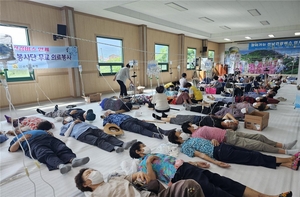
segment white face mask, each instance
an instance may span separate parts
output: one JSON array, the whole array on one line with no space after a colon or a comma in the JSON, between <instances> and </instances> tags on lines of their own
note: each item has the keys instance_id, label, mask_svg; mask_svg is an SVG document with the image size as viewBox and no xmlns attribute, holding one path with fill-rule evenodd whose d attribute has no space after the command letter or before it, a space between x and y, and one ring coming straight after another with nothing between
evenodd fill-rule
<instances>
[{"instance_id":1,"label":"white face mask","mask_svg":"<svg viewBox=\"0 0 300 197\"><path fill-rule=\"evenodd\" d=\"M241 112L245 114L247 112L246 109L247 108L243 108L242 107Z\"/></svg>"},{"instance_id":2,"label":"white face mask","mask_svg":"<svg viewBox=\"0 0 300 197\"><path fill-rule=\"evenodd\" d=\"M235 122L232 120L224 120L225 123L231 122Z\"/></svg>"},{"instance_id":3,"label":"white face mask","mask_svg":"<svg viewBox=\"0 0 300 197\"><path fill-rule=\"evenodd\" d=\"M194 124L192 125L195 130L198 129L198 126Z\"/></svg>"},{"instance_id":4,"label":"white face mask","mask_svg":"<svg viewBox=\"0 0 300 197\"><path fill-rule=\"evenodd\" d=\"M93 170L89 175L88 178L90 181L91 179L92 185L94 185L104 182L103 176L101 172Z\"/></svg>"},{"instance_id":5,"label":"white face mask","mask_svg":"<svg viewBox=\"0 0 300 197\"><path fill-rule=\"evenodd\" d=\"M71 122L72 120L73 122L73 118L70 116L67 117L63 120L67 123Z\"/></svg>"},{"instance_id":6,"label":"white face mask","mask_svg":"<svg viewBox=\"0 0 300 197\"><path fill-rule=\"evenodd\" d=\"M181 139L185 141L190 138L190 134L187 134L183 132L180 134L180 137L183 138Z\"/></svg>"},{"instance_id":7,"label":"white face mask","mask_svg":"<svg viewBox=\"0 0 300 197\"><path fill-rule=\"evenodd\" d=\"M149 147L145 146L144 148L143 146L143 153L146 154L150 154L151 153L151 149Z\"/></svg>"}]
</instances>

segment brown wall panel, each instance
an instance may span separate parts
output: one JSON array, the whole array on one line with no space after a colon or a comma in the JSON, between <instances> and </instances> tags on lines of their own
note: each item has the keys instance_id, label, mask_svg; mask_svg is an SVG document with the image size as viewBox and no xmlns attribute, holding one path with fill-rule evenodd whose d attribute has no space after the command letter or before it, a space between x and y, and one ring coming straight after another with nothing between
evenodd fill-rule
<instances>
[{"instance_id":1,"label":"brown wall panel","mask_svg":"<svg viewBox=\"0 0 300 197\"><path fill-rule=\"evenodd\" d=\"M139 65L135 69L137 76L136 81L136 85L150 86L150 81L146 73L146 69L140 66L147 66L147 62L140 62L139 59L142 56L140 47L144 46L141 43L139 26L82 13L74 11L74 16L75 34L78 39L77 42L79 57L79 63L83 68L82 74L85 93L87 94L99 92L112 92L111 88L118 93L120 88L117 82L113 82L113 76L99 76L96 66L98 61L97 54L96 36L123 39L123 49L124 64L128 63L130 60L135 59L139 61ZM63 24L62 9L35 3L20 1L1 1L1 15L0 19L1 23L21 25L29 27L30 44L38 46L64 46L67 40L61 40L53 41L52 35L45 32L56 33L57 24ZM186 71L186 64L181 62L186 60L186 51L188 47L197 48L197 57L201 56L200 52L202 48L202 40L153 29L146 28L146 35L147 57L146 61L154 60L154 44L164 44L169 46L169 61L173 61L171 66L173 73L171 80L170 72L164 72L160 74L160 82L165 83L179 79L182 72L187 72L189 79L194 71ZM36 82L17 82L9 83L9 90L11 93L13 104L19 104L32 103L36 102L36 93L35 88L38 84L51 100L71 96L70 87L69 73L68 69L40 69L35 71ZM5 90L0 86L1 100L0 107L8 106L5 95ZM216 61L219 55L218 44L208 42L208 49L215 50ZM181 49L180 42L184 44L183 55L178 53ZM41 93L40 94L40 101L48 99ZM154 77L153 82L153 88L158 83ZM182 69L178 73L177 66L181 64ZM131 68L131 76L134 70ZM146 77L145 82L141 79ZM127 87L129 83L127 80Z\"/></svg>"}]
</instances>

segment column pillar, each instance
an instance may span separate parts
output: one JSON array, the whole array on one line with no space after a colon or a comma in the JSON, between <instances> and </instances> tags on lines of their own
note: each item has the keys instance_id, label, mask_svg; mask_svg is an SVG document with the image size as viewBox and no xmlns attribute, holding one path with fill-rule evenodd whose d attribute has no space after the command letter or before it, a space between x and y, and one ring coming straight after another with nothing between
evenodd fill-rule
<instances>
[{"instance_id":1,"label":"column pillar","mask_svg":"<svg viewBox=\"0 0 300 197\"><path fill-rule=\"evenodd\" d=\"M62 19L63 23L67 26L67 35L71 37L76 37L75 27L74 16L74 8L68 7L66 6L61 8ZM69 83L70 89L70 94L74 97L80 97L81 95L81 89L79 73L78 68L68 68ZM77 42L76 39L68 38L66 39L65 40L65 46L77 46Z\"/></svg>"},{"instance_id":2,"label":"column pillar","mask_svg":"<svg viewBox=\"0 0 300 197\"><path fill-rule=\"evenodd\" d=\"M177 70L177 66L180 65L180 74L178 70L177 75L177 80L179 80L181 75L181 73L185 72L186 70L186 62L187 62L185 58L184 58L186 53L185 46L185 35L183 34L179 34L178 37L178 65L175 65L176 67L175 69ZM173 68L172 70L174 70Z\"/></svg>"},{"instance_id":3,"label":"column pillar","mask_svg":"<svg viewBox=\"0 0 300 197\"><path fill-rule=\"evenodd\" d=\"M147 74L147 61L148 63L147 56L147 26L145 25L140 25L139 28L139 47L140 53L139 51L139 56L140 62L139 60L138 64L140 68L139 76L141 84L142 85L146 87L149 85L149 82Z\"/></svg>"}]
</instances>

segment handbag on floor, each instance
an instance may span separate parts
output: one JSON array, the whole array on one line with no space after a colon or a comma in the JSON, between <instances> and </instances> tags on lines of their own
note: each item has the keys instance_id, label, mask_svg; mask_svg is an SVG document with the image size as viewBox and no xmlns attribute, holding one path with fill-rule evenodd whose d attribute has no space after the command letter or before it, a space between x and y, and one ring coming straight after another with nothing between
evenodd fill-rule
<instances>
[{"instance_id":1,"label":"handbag on floor","mask_svg":"<svg viewBox=\"0 0 300 197\"><path fill-rule=\"evenodd\" d=\"M216 94L216 88L212 87L206 87L205 90L206 94Z\"/></svg>"}]
</instances>

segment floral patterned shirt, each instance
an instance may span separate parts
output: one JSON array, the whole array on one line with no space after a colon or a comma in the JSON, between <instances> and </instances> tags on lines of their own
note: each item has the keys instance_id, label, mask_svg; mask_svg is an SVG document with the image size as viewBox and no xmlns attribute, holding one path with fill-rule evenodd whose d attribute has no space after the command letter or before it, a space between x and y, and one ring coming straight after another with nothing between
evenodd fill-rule
<instances>
[{"instance_id":1,"label":"floral patterned shirt","mask_svg":"<svg viewBox=\"0 0 300 197\"><path fill-rule=\"evenodd\" d=\"M213 153L214 147L209 140L204 139L200 138L189 138L188 140L184 141L181 147L181 149L182 153L183 153L190 157L194 157L194 152L197 151L198 151L205 154L210 157L213 158Z\"/></svg>"},{"instance_id":2,"label":"floral patterned shirt","mask_svg":"<svg viewBox=\"0 0 300 197\"><path fill-rule=\"evenodd\" d=\"M154 161L152 165L153 170L156 174L157 179L158 179L163 182L163 183L168 184L175 174L176 170L174 166L176 159L175 157L170 156L162 154L158 154L154 153L156 154L148 154L144 157L140 159L141 161L138 168L139 168L139 171L141 171L145 173L147 173L147 168L146 164L148 157L154 155L158 157L160 158L155 160Z\"/></svg>"},{"instance_id":3,"label":"floral patterned shirt","mask_svg":"<svg viewBox=\"0 0 300 197\"><path fill-rule=\"evenodd\" d=\"M22 119L21 126L25 127L23 126L28 126L32 129L30 130L36 130L39 123L44 121L43 119L36 117L29 117L25 118L23 121Z\"/></svg>"}]
</instances>

